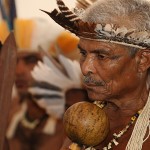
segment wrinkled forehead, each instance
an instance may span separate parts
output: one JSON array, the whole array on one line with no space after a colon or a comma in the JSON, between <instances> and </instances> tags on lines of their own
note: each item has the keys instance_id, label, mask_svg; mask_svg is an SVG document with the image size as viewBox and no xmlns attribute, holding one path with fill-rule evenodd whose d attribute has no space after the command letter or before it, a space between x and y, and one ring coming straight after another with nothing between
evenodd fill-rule
<instances>
[{"instance_id":1,"label":"wrinkled forehead","mask_svg":"<svg viewBox=\"0 0 150 150\"><path fill-rule=\"evenodd\" d=\"M121 49L126 50L130 48L127 46L114 43L113 43L110 41L100 41L88 39L82 38L81 37L78 45L79 48L81 48L85 49L83 48L88 49L107 49L114 50Z\"/></svg>"},{"instance_id":2,"label":"wrinkled forehead","mask_svg":"<svg viewBox=\"0 0 150 150\"><path fill-rule=\"evenodd\" d=\"M36 56L34 57L40 56L40 53L36 52L18 52L17 55L18 58L21 58L29 56Z\"/></svg>"}]
</instances>

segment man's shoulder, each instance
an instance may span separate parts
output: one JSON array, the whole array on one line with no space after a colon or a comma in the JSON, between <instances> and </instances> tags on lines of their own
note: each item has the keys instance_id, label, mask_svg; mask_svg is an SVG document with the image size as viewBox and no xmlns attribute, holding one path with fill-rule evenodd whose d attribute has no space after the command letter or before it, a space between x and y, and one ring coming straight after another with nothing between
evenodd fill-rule
<instances>
[{"instance_id":1,"label":"man's shoulder","mask_svg":"<svg viewBox=\"0 0 150 150\"><path fill-rule=\"evenodd\" d=\"M142 149L143 150L150 150L150 136L144 143Z\"/></svg>"}]
</instances>

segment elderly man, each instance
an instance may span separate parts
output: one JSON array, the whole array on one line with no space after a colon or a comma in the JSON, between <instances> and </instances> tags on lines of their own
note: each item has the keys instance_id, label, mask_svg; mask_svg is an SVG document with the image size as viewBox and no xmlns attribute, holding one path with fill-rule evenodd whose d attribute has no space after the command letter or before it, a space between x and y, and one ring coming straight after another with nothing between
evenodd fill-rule
<instances>
[{"instance_id":1,"label":"elderly man","mask_svg":"<svg viewBox=\"0 0 150 150\"><path fill-rule=\"evenodd\" d=\"M58 23L65 28L76 34L76 35L80 37L79 47L81 55L80 62L82 72L84 76L84 84L87 90L89 98L95 101L104 102L105 104L104 109L109 119L110 124L110 128L108 136L100 144L90 149L106 150L108 149L121 150L125 149L130 150L148 150L150 145L149 131L150 108L149 85L150 52L150 2L145 0L100 0L96 2L90 7L79 17L74 14L65 6L61 0L57 0L57 3L61 12L58 12L56 9L50 13L45 12ZM64 145L62 149L67 150L71 142L67 141Z\"/></svg>"}]
</instances>

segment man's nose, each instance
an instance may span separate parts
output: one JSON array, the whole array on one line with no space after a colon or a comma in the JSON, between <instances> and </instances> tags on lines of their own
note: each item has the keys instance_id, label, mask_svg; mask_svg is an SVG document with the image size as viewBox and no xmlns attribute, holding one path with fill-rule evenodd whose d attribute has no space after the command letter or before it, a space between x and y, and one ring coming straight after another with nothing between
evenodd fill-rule
<instances>
[{"instance_id":1,"label":"man's nose","mask_svg":"<svg viewBox=\"0 0 150 150\"><path fill-rule=\"evenodd\" d=\"M16 68L16 74L19 75L24 74L26 70L26 66L24 61L20 60L18 60Z\"/></svg>"},{"instance_id":2,"label":"man's nose","mask_svg":"<svg viewBox=\"0 0 150 150\"><path fill-rule=\"evenodd\" d=\"M87 57L83 63L82 65L81 63L81 68L83 75L86 75L90 73L91 74L92 73L96 73L95 62L95 61L94 57Z\"/></svg>"}]
</instances>

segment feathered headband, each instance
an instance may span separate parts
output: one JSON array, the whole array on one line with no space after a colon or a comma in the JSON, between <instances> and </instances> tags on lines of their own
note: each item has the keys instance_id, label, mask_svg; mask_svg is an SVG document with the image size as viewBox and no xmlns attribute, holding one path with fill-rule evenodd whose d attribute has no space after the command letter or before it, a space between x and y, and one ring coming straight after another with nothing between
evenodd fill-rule
<instances>
[{"instance_id":1,"label":"feathered headband","mask_svg":"<svg viewBox=\"0 0 150 150\"><path fill-rule=\"evenodd\" d=\"M128 29L124 27L119 27L114 24L103 24L97 23L99 24L93 23L91 23L82 21L82 19L74 13L71 11L70 11L68 7L66 7L62 0L57 0L57 4L60 11L59 11L55 9L51 12L49 12L42 10L44 12L48 14L53 20L64 28L70 31L75 34L81 38L90 39L90 40L107 41L114 43L140 48L144 49L146 48L150 48L150 31L138 31L134 29Z\"/></svg>"}]
</instances>

